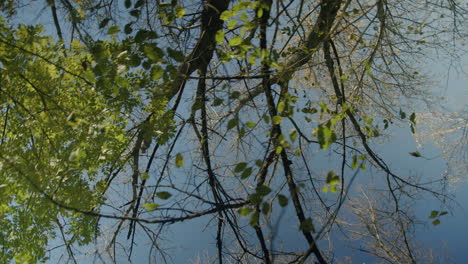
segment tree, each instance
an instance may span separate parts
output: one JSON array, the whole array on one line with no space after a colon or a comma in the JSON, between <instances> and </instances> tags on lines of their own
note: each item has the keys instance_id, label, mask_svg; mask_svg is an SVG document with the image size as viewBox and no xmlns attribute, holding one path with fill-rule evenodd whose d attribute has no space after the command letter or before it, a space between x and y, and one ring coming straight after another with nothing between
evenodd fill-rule
<instances>
[{"instance_id":1,"label":"tree","mask_svg":"<svg viewBox=\"0 0 468 264\"><path fill-rule=\"evenodd\" d=\"M402 235L395 237L405 254L391 259L396 263L419 262L408 235L411 231L405 200L413 200L413 192L424 192L443 199L442 185L426 184L432 180L419 181L409 175L397 175L372 148L390 125L408 124L415 133L417 121L415 102L423 102L426 95L422 59L429 50L462 52L457 44L467 36L463 23L466 10L457 1L384 1L271 1L144 1L86 1L44 0L44 11L51 14L55 37L48 37L40 25L15 25L14 21L37 6L36 1L11 1L1 3L2 13L14 22L0 21L1 103L2 136L0 150L0 173L2 262L34 263L47 260L50 241L61 239L69 259L76 262L80 247L91 244L97 238L107 238L105 245L95 242L95 253L103 262L125 258L132 259L136 238L143 233L151 243L151 255L168 262L170 257L159 241L171 224L207 217L214 228L218 262L285 262L302 263L311 259L319 263L330 263L331 252L319 242L336 227L353 181L369 165L382 171L387 186L380 194L392 203L385 220L393 219ZM301 252L287 253L274 247L276 230L269 225L282 217L282 207L292 207L298 230L305 241ZM332 155L338 161L319 167L313 153ZM105 230L103 222L111 223L110 230ZM401 253L385 252L389 257Z\"/></svg>"}]
</instances>

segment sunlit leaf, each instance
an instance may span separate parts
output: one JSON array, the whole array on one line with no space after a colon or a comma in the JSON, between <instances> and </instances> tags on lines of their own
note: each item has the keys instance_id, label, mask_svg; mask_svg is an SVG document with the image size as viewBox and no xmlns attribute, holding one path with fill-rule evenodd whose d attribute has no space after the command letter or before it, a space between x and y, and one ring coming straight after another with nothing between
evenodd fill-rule
<instances>
[{"instance_id":1,"label":"sunlit leaf","mask_svg":"<svg viewBox=\"0 0 468 264\"><path fill-rule=\"evenodd\" d=\"M275 150L275 152L277 155L281 154L282 150L283 152L283 147L281 146L277 146Z\"/></svg>"},{"instance_id":2,"label":"sunlit leaf","mask_svg":"<svg viewBox=\"0 0 468 264\"><path fill-rule=\"evenodd\" d=\"M281 123L283 119L281 116L273 116L272 120L273 122L273 124L277 125Z\"/></svg>"},{"instance_id":3,"label":"sunlit leaf","mask_svg":"<svg viewBox=\"0 0 468 264\"><path fill-rule=\"evenodd\" d=\"M142 173L140 176L142 180L146 180L149 179L149 174L145 172L146 173Z\"/></svg>"},{"instance_id":4,"label":"sunlit leaf","mask_svg":"<svg viewBox=\"0 0 468 264\"><path fill-rule=\"evenodd\" d=\"M230 19L232 16L232 12L228 10L226 10L222 12L220 16L220 19L225 21Z\"/></svg>"},{"instance_id":5,"label":"sunlit leaf","mask_svg":"<svg viewBox=\"0 0 468 264\"><path fill-rule=\"evenodd\" d=\"M181 153L177 153L176 156L176 161L175 159L176 165L176 167L180 168L181 167L184 165L184 159Z\"/></svg>"},{"instance_id":6,"label":"sunlit leaf","mask_svg":"<svg viewBox=\"0 0 468 264\"><path fill-rule=\"evenodd\" d=\"M186 14L186 10L182 7L178 5L175 8L175 14L177 18L181 18Z\"/></svg>"},{"instance_id":7,"label":"sunlit leaf","mask_svg":"<svg viewBox=\"0 0 468 264\"><path fill-rule=\"evenodd\" d=\"M285 108L285 103L284 101L280 101L278 104L277 109L279 113L283 112Z\"/></svg>"},{"instance_id":8,"label":"sunlit leaf","mask_svg":"<svg viewBox=\"0 0 468 264\"><path fill-rule=\"evenodd\" d=\"M143 209L144 207L146 211L151 211L155 210L159 208L159 205L155 203L146 203L142 205Z\"/></svg>"},{"instance_id":9,"label":"sunlit leaf","mask_svg":"<svg viewBox=\"0 0 468 264\"><path fill-rule=\"evenodd\" d=\"M246 216L253 212L253 211L254 210L249 207L243 207L238 210L238 211L240 215L245 216Z\"/></svg>"},{"instance_id":10,"label":"sunlit leaf","mask_svg":"<svg viewBox=\"0 0 468 264\"><path fill-rule=\"evenodd\" d=\"M255 127L255 123L251 121L247 121L246 124L246 126L250 128L254 128Z\"/></svg>"},{"instance_id":11,"label":"sunlit leaf","mask_svg":"<svg viewBox=\"0 0 468 264\"><path fill-rule=\"evenodd\" d=\"M164 72L162 68L158 65L154 65L151 70L151 75L152 79L156 81L160 79L163 76Z\"/></svg>"},{"instance_id":12,"label":"sunlit leaf","mask_svg":"<svg viewBox=\"0 0 468 264\"><path fill-rule=\"evenodd\" d=\"M229 46L234 47L234 46L238 46L242 43L243 39L241 37L237 36L232 38L229 41Z\"/></svg>"},{"instance_id":13,"label":"sunlit leaf","mask_svg":"<svg viewBox=\"0 0 468 264\"><path fill-rule=\"evenodd\" d=\"M215 39L218 44L222 44L224 41L225 34L224 33L222 30L219 30L216 32Z\"/></svg>"},{"instance_id":14,"label":"sunlit leaf","mask_svg":"<svg viewBox=\"0 0 468 264\"><path fill-rule=\"evenodd\" d=\"M292 129L289 134L290 140L293 142L297 139L298 135L298 133L296 129Z\"/></svg>"}]
</instances>

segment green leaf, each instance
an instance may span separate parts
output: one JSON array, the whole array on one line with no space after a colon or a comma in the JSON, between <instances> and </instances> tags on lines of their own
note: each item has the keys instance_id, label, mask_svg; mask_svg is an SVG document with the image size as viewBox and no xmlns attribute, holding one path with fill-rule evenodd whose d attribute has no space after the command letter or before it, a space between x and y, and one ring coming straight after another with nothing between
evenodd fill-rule
<instances>
[{"instance_id":1,"label":"green leaf","mask_svg":"<svg viewBox=\"0 0 468 264\"><path fill-rule=\"evenodd\" d=\"M176 61L179 62L183 62L185 60L185 56L184 56L183 52L176 50L175 50L171 48L167 48L167 51L168 55Z\"/></svg>"},{"instance_id":2,"label":"green leaf","mask_svg":"<svg viewBox=\"0 0 468 264\"><path fill-rule=\"evenodd\" d=\"M160 192L158 192L157 191L156 196L159 198L163 200L165 200L169 199L172 195L171 193L164 191Z\"/></svg>"},{"instance_id":3,"label":"green leaf","mask_svg":"<svg viewBox=\"0 0 468 264\"><path fill-rule=\"evenodd\" d=\"M186 10L182 7L178 5L175 8L175 14L177 18L181 18L186 14Z\"/></svg>"},{"instance_id":4,"label":"green leaf","mask_svg":"<svg viewBox=\"0 0 468 264\"><path fill-rule=\"evenodd\" d=\"M352 159L352 163L351 163L350 167L353 169L357 168L358 164L357 157L357 155L353 155Z\"/></svg>"},{"instance_id":5,"label":"green leaf","mask_svg":"<svg viewBox=\"0 0 468 264\"><path fill-rule=\"evenodd\" d=\"M285 198L287 197L281 194L279 194L278 197L278 202L281 207L286 207L288 204L288 198Z\"/></svg>"},{"instance_id":6,"label":"green leaf","mask_svg":"<svg viewBox=\"0 0 468 264\"><path fill-rule=\"evenodd\" d=\"M277 146L275 152L277 155L281 154L282 150L283 152L283 147L281 146Z\"/></svg>"},{"instance_id":7,"label":"green leaf","mask_svg":"<svg viewBox=\"0 0 468 264\"><path fill-rule=\"evenodd\" d=\"M155 203L146 203L141 206L147 210L145 211L151 211L155 210L159 208L159 205Z\"/></svg>"},{"instance_id":8,"label":"green leaf","mask_svg":"<svg viewBox=\"0 0 468 264\"><path fill-rule=\"evenodd\" d=\"M263 185L256 187L256 191L260 196L264 196L268 195L271 191L271 190L268 186L264 185Z\"/></svg>"},{"instance_id":9,"label":"green leaf","mask_svg":"<svg viewBox=\"0 0 468 264\"><path fill-rule=\"evenodd\" d=\"M326 185L324 187L323 186L321 191L324 193L328 193L329 189L329 187L330 186Z\"/></svg>"},{"instance_id":10,"label":"green leaf","mask_svg":"<svg viewBox=\"0 0 468 264\"><path fill-rule=\"evenodd\" d=\"M136 55L132 55L130 58L130 64L132 67L136 67L140 66L141 62L141 58L138 55L134 54Z\"/></svg>"},{"instance_id":11,"label":"green leaf","mask_svg":"<svg viewBox=\"0 0 468 264\"><path fill-rule=\"evenodd\" d=\"M142 6L143 6L143 5L145 2L145 0L139 0L135 3L134 8L138 8Z\"/></svg>"},{"instance_id":12,"label":"green leaf","mask_svg":"<svg viewBox=\"0 0 468 264\"><path fill-rule=\"evenodd\" d=\"M364 163L361 163L360 168L361 170L366 171L366 167Z\"/></svg>"},{"instance_id":13,"label":"green leaf","mask_svg":"<svg viewBox=\"0 0 468 264\"><path fill-rule=\"evenodd\" d=\"M387 120L383 120L384 124L384 129L387 129L389 126L389 121Z\"/></svg>"},{"instance_id":14,"label":"green leaf","mask_svg":"<svg viewBox=\"0 0 468 264\"><path fill-rule=\"evenodd\" d=\"M421 156L420 152L416 151L414 152L410 152L409 154L415 157L421 157Z\"/></svg>"},{"instance_id":15,"label":"green leaf","mask_svg":"<svg viewBox=\"0 0 468 264\"><path fill-rule=\"evenodd\" d=\"M85 159L87 155L85 151L86 150L80 149L82 148L78 148L72 152L71 153L69 157L69 160L73 162L78 162Z\"/></svg>"},{"instance_id":16,"label":"green leaf","mask_svg":"<svg viewBox=\"0 0 468 264\"><path fill-rule=\"evenodd\" d=\"M240 130L238 136L239 134L239 138L243 138L245 136L245 132L246 132L244 127L243 126Z\"/></svg>"},{"instance_id":17,"label":"green leaf","mask_svg":"<svg viewBox=\"0 0 468 264\"><path fill-rule=\"evenodd\" d=\"M234 118L230 120L229 119L227 126L227 130L229 130L237 126L238 124L238 118Z\"/></svg>"},{"instance_id":18,"label":"green leaf","mask_svg":"<svg viewBox=\"0 0 468 264\"><path fill-rule=\"evenodd\" d=\"M330 185L335 185L339 183L340 181L339 175L338 177L334 172L335 171L331 171L327 174L326 183Z\"/></svg>"},{"instance_id":19,"label":"green leaf","mask_svg":"<svg viewBox=\"0 0 468 264\"><path fill-rule=\"evenodd\" d=\"M116 34L120 31L120 27L118 26L111 26L108 30L107 34L111 35Z\"/></svg>"},{"instance_id":20,"label":"green leaf","mask_svg":"<svg viewBox=\"0 0 468 264\"><path fill-rule=\"evenodd\" d=\"M405 119L406 117L406 113L404 112L400 109L400 113L399 111L400 117L401 119Z\"/></svg>"},{"instance_id":21,"label":"green leaf","mask_svg":"<svg viewBox=\"0 0 468 264\"><path fill-rule=\"evenodd\" d=\"M258 212L254 212L254 215L253 213L250 219L250 225L253 227L258 226L259 219L259 215Z\"/></svg>"},{"instance_id":22,"label":"green leaf","mask_svg":"<svg viewBox=\"0 0 468 264\"><path fill-rule=\"evenodd\" d=\"M132 27L132 23L129 23L125 25L124 29L124 33L128 35L129 34L131 34L133 30Z\"/></svg>"},{"instance_id":23,"label":"green leaf","mask_svg":"<svg viewBox=\"0 0 468 264\"><path fill-rule=\"evenodd\" d=\"M151 70L151 76L154 81L156 81L158 80L163 76L164 72L162 68L158 65L154 65Z\"/></svg>"},{"instance_id":24,"label":"green leaf","mask_svg":"<svg viewBox=\"0 0 468 264\"><path fill-rule=\"evenodd\" d=\"M372 124L373 120L372 118L365 117L364 120L364 122L368 124Z\"/></svg>"},{"instance_id":25,"label":"green leaf","mask_svg":"<svg viewBox=\"0 0 468 264\"><path fill-rule=\"evenodd\" d=\"M145 55L151 60L155 62L159 62L163 55L163 51L153 43L148 43L150 44L145 44L143 48Z\"/></svg>"},{"instance_id":26,"label":"green leaf","mask_svg":"<svg viewBox=\"0 0 468 264\"><path fill-rule=\"evenodd\" d=\"M223 30L219 30L216 32L215 39L218 44L222 44L224 41L225 34Z\"/></svg>"},{"instance_id":27,"label":"green leaf","mask_svg":"<svg viewBox=\"0 0 468 264\"><path fill-rule=\"evenodd\" d=\"M234 46L238 46L242 43L243 39L241 37L237 36L235 37L230 39L229 42L229 46L234 47Z\"/></svg>"},{"instance_id":28,"label":"green leaf","mask_svg":"<svg viewBox=\"0 0 468 264\"><path fill-rule=\"evenodd\" d=\"M261 210L264 215L266 215L270 212L271 208L270 203L266 202L264 202L262 206L262 210Z\"/></svg>"},{"instance_id":29,"label":"green leaf","mask_svg":"<svg viewBox=\"0 0 468 264\"><path fill-rule=\"evenodd\" d=\"M255 123L251 121L247 121L246 124L246 126L250 128L254 128L255 127Z\"/></svg>"},{"instance_id":30,"label":"green leaf","mask_svg":"<svg viewBox=\"0 0 468 264\"><path fill-rule=\"evenodd\" d=\"M240 96L241 95L239 91L235 91L231 92L231 93L229 98L232 99L238 99Z\"/></svg>"},{"instance_id":31,"label":"green leaf","mask_svg":"<svg viewBox=\"0 0 468 264\"><path fill-rule=\"evenodd\" d=\"M99 23L99 28L101 29L107 26L107 25L110 20L110 18L106 18Z\"/></svg>"},{"instance_id":32,"label":"green leaf","mask_svg":"<svg viewBox=\"0 0 468 264\"><path fill-rule=\"evenodd\" d=\"M429 217L431 219L433 219L437 217L438 215L439 217L439 211L437 211L433 210L432 212L431 210L431 213Z\"/></svg>"},{"instance_id":33,"label":"green leaf","mask_svg":"<svg viewBox=\"0 0 468 264\"><path fill-rule=\"evenodd\" d=\"M296 129L292 129L289 134L289 135L291 142L293 142L297 139L298 135L298 133Z\"/></svg>"},{"instance_id":34,"label":"green leaf","mask_svg":"<svg viewBox=\"0 0 468 264\"><path fill-rule=\"evenodd\" d=\"M281 116L273 116L272 120L274 125L277 125L281 123L283 119Z\"/></svg>"},{"instance_id":35,"label":"green leaf","mask_svg":"<svg viewBox=\"0 0 468 264\"><path fill-rule=\"evenodd\" d=\"M131 4L131 0L125 0L124 3L124 4L127 9L131 7L132 3Z\"/></svg>"},{"instance_id":36,"label":"green leaf","mask_svg":"<svg viewBox=\"0 0 468 264\"><path fill-rule=\"evenodd\" d=\"M315 229L311 218L308 218L301 222L300 226L300 230L306 232L315 232Z\"/></svg>"},{"instance_id":37,"label":"green leaf","mask_svg":"<svg viewBox=\"0 0 468 264\"><path fill-rule=\"evenodd\" d=\"M158 38L158 36L155 32L146 30L139 30L136 34L134 39L137 43L141 43L147 40L150 40Z\"/></svg>"},{"instance_id":38,"label":"green leaf","mask_svg":"<svg viewBox=\"0 0 468 264\"><path fill-rule=\"evenodd\" d=\"M410 120L415 126L416 124L416 114L413 112L410 116Z\"/></svg>"},{"instance_id":39,"label":"green leaf","mask_svg":"<svg viewBox=\"0 0 468 264\"><path fill-rule=\"evenodd\" d=\"M277 109L279 113L283 112L285 108L285 103L284 101L280 101L278 104Z\"/></svg>"},{"instance_id":40,"label":"green leaf","mask_svg":"<svg viewBox=\"0 0 468 264\"><path fill-rule=\"evenodd\" d=\"M136 18L139 18L141 13L141 10L137 9L133 9L135 10L131 10L129 13L130 15Z\"/></svg>"},{"instance_id":41,"label":"green leaf","mask_svg":"<svg viewBox=\"0 0 468 264\"><path fill-rule=\"evenodd\" d=\"M366 61L365 68L366 73L370 76L372 77L373 73L372 75L371 63L368 61Z\"/></svg>"},{"instance_id":42,"label":"green leaf","mask_svg":"<svg viewBox=\"0 0 468 264\"><path fill-rule=\"evenodd\" d=\"M336 135L332 129L328 126L331 126L331 122L326 125L321 124L317 127L316 132L317 138L319 142L321 149L325 150L328 149L330 143L334 142L336 139Z\"/></svg>"},{"instance_id":43,"label":"green leaf","mask_svg":"<svg viewBox=\"0 0 468 264\"><path fill-rule=\"evenodd\" d=\"M254 194L249 195L249 199L252 204L255 205L259 205L261 202L263 197L259 194L258 193L254 193Z\"/></svg>"},{"instance_id":44,"label":"green leaf","mask_svg":"<svg viewBox=\"0 0 468 264\"><path fill-rule=\"evenodd\" d=\"M374 137L378 137L380 134L378 130L377 129L373 129L375 130L372 130L372 136Z\"/></svg>"},{"instance_id":45,"label":"green leaf","mask_svg":"<svg viewBox=\"0 0 468 264\"><path fill-rule=\"evenodd\" d=\"M237 24L237 21L235 20L229 20L228 23L228 29L230 30L234 29Z\"/></svg>"},{"instance_id":46,"label":"green leaf","mask_svg":"<svg viewBox=\"0 0 468 264\"><path fill-rule=\"evenodd\" d=\"M242 21L246 21L250 19L249 18L248 15L244 12L242 12L239 17Z\"/></svg>"},{"instance_id":47,"label":"green leaf","mask_svg":"<svg viewBox=\"0 0 468 264\"><path fill-rule=\"evenodd\" d=\"M235 166L234 171L236 173L238 173L246 169L247 165L247 163L245 162L241 162L239 163Z\"/></svg>"},{"instance_id":48,"label":"green leaf","mask_svg":"<svg viewBox=\"0 0 468 264\"><path fill-rule=\"evenodd\" d=\"M256 11L258 12L256 13L258 18L264 17L263 16L264 12L262 8L260 8Z\"/></svg>"},{"instance_id":49,"label":"green leaf","mask_svg":"<svg viewBox=\"0 0 468 264\"><path fill-rule=\"evenodd\" d=\"M224 21L229 20L232 16L232 11L228 10L226 10L222 12L220 16L220 19Z\"/></svg>"},{"instance_id":50,"label":"green leaf","mask_svg":"<svg viewBox=\"0 0 468 264\"><path fill-rule=\"evenodd\" d=\"M217 106L221 105L224 101L224 100L220 98L216 98L213 103L213 106Z\"/></svg>"},{"instance_id":51,"label":"green leaf","mask_svg":"<svg viewBox=\"0 0 468 264\"><path fill-rule=\"evenodd\" d=\"M249 207L242 207L244 208L240 208L238 211L241 216L246 216L253 212L253 211L254 210Z\"/></svg>"},{"instance_id":52,"label":"green leaf","mask_svg":"<svg viewBox=\"0 0 468 264\"><path fill-rule=\"evenodd\" d=\"M241 179L245 179L249 177L252 173L252 170L254 170L250 167L247 168L243 171L241 175Z\"/></svg>"},{"instance_id":53,"label":"green leaf","mask_svg":"<svg viewBox=\"0 0 468 264\"><path fill-rule=\"evenodd\" d=\"M203 106L203 102L199 101L195 101L195 102L192 106L192 111L195 111L201 109Z\"/></svg>"},{"instance_id":54,"label":"green leaf","mask_svg":"<svg viewBox=\"0 0 468 264\"><path fill-rule=\"evenodd\" d=\"M431 223L435 226L439 225L439 224L442 222L438 219L435 220Z\"/></svg>"},{"instance_id":55,"label":"green leaf","mask_svg":"<svg viewBox=\"0 0 468 264\"><path fill-rule=\"evenodd\" d=\"M142 173L140 176L142 180L146 180L149 179L149 174L145 172L146 173Z\"/></svg>"},{"instance_id":56,"label":"green leaf","mask_svg":"<svg viewBox=\"0 0 468 264\"><path fill-rule=\"evenodd\" d=\"M182 167L184 163L184 159L181 153L177 153L176 156L176 167L178 168Z\"/></svg>"},{"instance_id":57,"label":"green leaf","mask_svg":"<svg viewBox=\"0 0 468 264\"><path fill-rule=\"evenodd\" d=\"M256 166L261 167L262 167L263 163L263 161L261 160L256 160L255 162Z\"/></svg>"}]
</instances>

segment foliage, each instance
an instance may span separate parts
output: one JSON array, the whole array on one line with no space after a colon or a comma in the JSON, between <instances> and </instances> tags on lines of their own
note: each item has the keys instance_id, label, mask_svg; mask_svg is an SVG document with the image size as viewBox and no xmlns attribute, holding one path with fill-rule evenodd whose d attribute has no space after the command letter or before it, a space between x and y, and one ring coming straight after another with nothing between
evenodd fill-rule
<instances>
[{"instance_id":1,"label":"foliage","mask_svg":"<svg viewBox=\"0 0 468 264\"><path fill-rule=\"evenodd\" d=\"M408 175L397 175L372 148L391 125L407 124L414 135L419 125L416 104L427 96L422 66L423 52L462 41L466 30L459 25L466 12L456 1L335 1L213 1L131 1L50 0L45 3L52 16L56 38L46 35L42 26L0 22L0 119L2 123L0 153L0 262L34 263L48 261L47 246L61 239L69 258L76 262L77 248L92 244L96 238L108 238L105 245L95 242L96 253L117 261L125 251L131 260L136 235L147 234L154 257L167 260L167 252L159 246L160 236L171 224L212 217L219 263L256 258L271 264L275 258L303 264L312 254L318 264L329 263L330 259L320 240L332 233L356 177L372 165L383 173L386 185L379 195L388 200L389 213L378 219L362 236L384 231L398 247L394 250L377 238L364 244L378 257L402 263L419 260L409 236L412 221L407 217L411 207L401 206L421 191L443 199L445 194ZM279 222L286 207L292 208L298 232L305 238L304 251L289 255L274 248L277 231L269 223ZM21 18L20 11L31 12L21 1L5 1L0 7L4 17ZM366 214L380 213L368 198L369 205L355 213L361 224L366 222ZM317 155L333 155L336 161L317 166ZM447 212L434 210L430 215L435 226ZM395 237L386 229L388 221L396 223ZM416 158L424 157L416 151L409 154ZM124 245L121 253L115 245Z\"/></svg>"}]
</instances>

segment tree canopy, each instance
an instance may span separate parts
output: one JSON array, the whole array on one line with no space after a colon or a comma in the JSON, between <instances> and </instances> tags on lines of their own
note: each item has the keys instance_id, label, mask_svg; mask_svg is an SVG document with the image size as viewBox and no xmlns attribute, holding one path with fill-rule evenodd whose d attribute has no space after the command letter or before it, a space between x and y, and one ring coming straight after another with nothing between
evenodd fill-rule
<instances>
[{"instance_id":1,"label":"tree canopy","mask_svg":"<svg viewBox=\"0 0 468 264\"><path fill-rule=\"evenodd\" d=\"M415 221L410 202L420 195L431 195L443 201L447 201L447 175L431 178L396 173L374 148L387 138L391 127L406 126L414 135L421 126L433 134L435 129L419 121L432 118L427 113L440 110L435 104L441 100L429 92L433 81L424 71L430 55L436 53L452 62L464 54L463 43L467 36L466 9L457 0L358 0L332 0L248 1L228 0L176 1L9 0L0 2L0 263L44 263L55 253L76 264L86 256L105 263L135 260L134 247L142 247L137 240L146 239L150 260L172 262L164 242L173 224L191 225L194 220L205 219L208 232L213 232L214 259L219 263L334 263L335 248L323 241L333 241L333 233L337 230L360 241L363 251L389 263L427 263L429 256L411 239ZM288 221L294 225L304 246L300 249L281 248L278 224L289 207ZM457 158L459 175L466 171L462 144L466 144L466 117L452 116L454 130L459 136ZM375 168L382 184L374 189L370 186L361 194L351 191L352 184L369 168ZM428 213L433 224L438 225L447 211L436 208ZM416 151L400 155L422 159L426 156ZM35 17L34 23L22 24L27 17Z\"/></svg>"}]
</instances>

